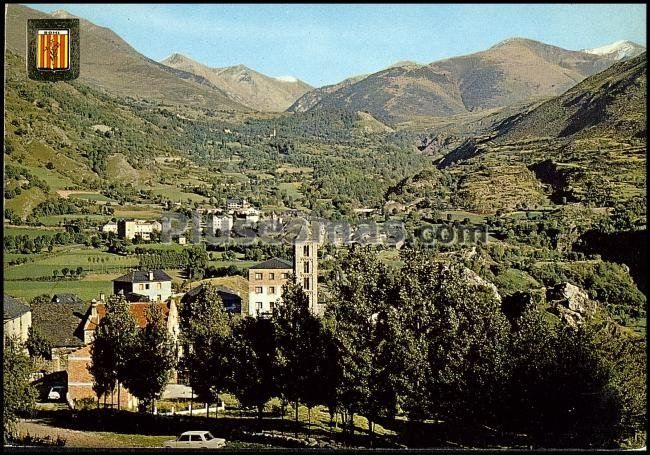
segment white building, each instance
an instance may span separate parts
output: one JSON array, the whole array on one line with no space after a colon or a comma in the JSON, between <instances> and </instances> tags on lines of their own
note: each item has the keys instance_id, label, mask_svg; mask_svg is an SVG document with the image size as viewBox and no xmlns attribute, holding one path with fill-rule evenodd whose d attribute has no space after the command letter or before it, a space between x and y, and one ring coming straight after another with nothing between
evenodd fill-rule
<instances>
[{"instance_id":1,"label":"white building","mask_svg":"<svg viewBox=\"0 0 650 455\"><path fill-rule=\"evenodd\" d=\"M110 221L101 227L102 232L109 233L111 232L117 234L118 232L118 226L117 222L113 221Z\"/></svg>"},{"instance_id":2,"label":"white building","mask_svg":"<svg viewBox=\"0 0 650 455\"><path fill-rule=\"evenodd\" d=\"M128 273L113 280L113 294L123 294L127 299L134 295L134 297L146 296L152 301L164 301L168 299L172 296L172 278L161 270L154 270L150 271L133 271Z\"/></svg>"},{"instance_id":3,"label":"white building","mask_svg":"<svg viewBox=\"0 0 650 455\"><path fill-rule=\"evenodd\" d=\"M212 228L212 233L216 235L218 229L223 235L228 234L232 229L234 222L233 216L225 214L223 215L212 215L212 223L211 230Z\"/></svg>"},{"instance_id":4,"label":"white building","mask_svg":"<svg viewBox=\"0 0 650 455\"><path fill-rule=\"evenodd\" d=\"M249 207L249 204L246 199L236 198L228 198L226 201L226 208L230 210L245 209Z\"/></svg>"},{"instance_id":5,"label":"white building","mask_svg":"<svg viewBox=\"0 0 650 455\"><path fill-rule=\"evenodd\" d=\"M119 237L125 239L132 240L137 236L138 236L145 240L150 240L152 232L161 232L163 226L157 221L131 220L120 220L117 224L118 229L117 232Z\"/></svg>"}]
</instances>

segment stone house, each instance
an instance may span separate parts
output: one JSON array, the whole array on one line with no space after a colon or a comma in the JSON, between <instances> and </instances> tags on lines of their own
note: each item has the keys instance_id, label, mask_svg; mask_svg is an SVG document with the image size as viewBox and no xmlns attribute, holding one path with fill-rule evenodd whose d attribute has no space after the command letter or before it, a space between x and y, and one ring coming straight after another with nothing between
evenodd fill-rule
<instances>
[{"instance_id":1,"label":"stone house","mask_svg":"<svg viewBox=\"0 0 650 455\"><path fill-rule=\"evenodd\" d=\"M30 307L19 300L3 293L3 344L8 337L15 336L23 343L27 341L29 329L32 324L32 312Z\"/></svg>"}]
</instances>

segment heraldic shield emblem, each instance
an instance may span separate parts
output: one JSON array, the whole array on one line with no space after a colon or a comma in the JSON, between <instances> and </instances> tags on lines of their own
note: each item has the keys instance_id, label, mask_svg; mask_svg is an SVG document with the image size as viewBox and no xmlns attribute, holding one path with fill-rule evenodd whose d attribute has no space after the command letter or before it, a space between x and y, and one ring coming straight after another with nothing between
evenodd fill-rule
<instances>
[{"instance_id":1,"label":"heraldic shield emblem","mask_svg":"<svg viewBox=\"0 0 650 455\"><path fill-rule=\"evenodd\" d=\"M28 76L32 79L44 81L55 81L76 79L79 75L80 52L79 31L79 19L29 19L28 23L27 64Z\"/></svg>"}]
</instances>

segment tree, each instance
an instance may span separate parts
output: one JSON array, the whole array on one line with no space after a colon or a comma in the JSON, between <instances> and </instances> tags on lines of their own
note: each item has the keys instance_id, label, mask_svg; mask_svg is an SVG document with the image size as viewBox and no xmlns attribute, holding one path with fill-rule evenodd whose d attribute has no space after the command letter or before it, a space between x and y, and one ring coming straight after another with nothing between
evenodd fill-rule
<instances>
[{"instance_id":1,"label":"tree","mask_svg":"<svg viewBox=\"0 0 650 455\"><path fill-rule=\"evenodd\" d=\"M404 408L412 419L432 418L470 422L474 421L495 422L494 411L507 379L506 357L509 325L502 311L499 295L477 276L460 264L436 262L427 252L411 250L404 254L405 266L401 272L399 297L401 341L405 380Z\"/></svg>"},{"instance_id":2,"label":"tree","mask_svg":"<svg viewBox=\"0 0 650 455\"><path fill-rule=\"evenodd\" d=\"M124 384L134 396L140 399L140 410L145 411L160 394L168 382L170 373L175 365L175 351L174 341L168 331L161 308L157 304L152 302L146 309L146 326L138 331L133 348L127 361L127 368L128 374L125 380Z\"/></svg>"},{"instance_id":3,"label":"tree","mask_svg":"<svg viewBox=\"0 0 650 455\"><path fill-rule=\"evenodd\" d=\"M643 341L616 330L606 313L598 313L576 329L559 322L555 327L546 321L537 306L528 304L519 315L514 315L509 355L512 368L508 391L503 397L504 404L500 421L505 428L511 431L527 432L539 445L561 447L614 447L645 432L646 422L646 353ZM522 294L517 298L530 301L526 295Z\"/></svg>"},{"instance_id":4,"label":"tree","mask_svg":"<svg viewBox=\"0 0 650 455\"><path fill-rule=\"evenodd\" d=\"M68 267L63 267L65 268L62 268L61 272L63 277L65 278L66 277L70 270Z\"/></svg>"},{"instance_id":5,"label":"tree","mask_svg":"<svg viewBox=\"0 0 650 455\"><path fill-rule=\"evenodd\" d=\"M298 421L298 408L300 400L304 397L309 384L313 384L313 370L309 370L316 362L315 356L321 356L321 352L313 353L311 336L316 332L319 321L309 312L309 299L300 285L296 282L296 278L292 275L289 280L282 288L282 302L273 308L272 321L275 330L277 346L276 365L278 387L283 399L294 403L296 425Z\"/></svg>"},{"instance_id":6,"label":"tree","mask_svg":"<svg viewBox=\"0 0 650 455\"><path fill-rule=\"evenodd\" d=\"M30 326L28 330L28 337L25 345L31 357L36 357L49 358L51 355L51 351L52 347L48 340L39 332L35 330L33 326Z\"/></svg>"},{"instance_id":7,"label":"tree","mask_svg":"<svg viewBox=\"0 0 650 455\"><path fill-rule=\"evenodd\" d=\"M118 388L118 410L120 406L120 396L121 390L120 383L124 383L129 377L131 364L128 362L133 350L137 326L134 318L130 311L128 302L122 297L109 299L106 305L106 314L95 331L94 339L91 345L91 363L89 370L95 379L93 388L99 396L99 392L105 393L114 389L116 383Z\"/></svg>"},{"instance_id":8,"label":"tree","mask_svg":"<svg viewBox=\"0 0 650 455\"><path fill-rule=\"evenodd\" d=\"M193 300L182 306L179 313L181 333L181 339L184 355L182 359L182 368L189 373L190 384L199 399L209 405L218 401L218 395L229 386L229 347L232 331L232 321L230 315L226 312L216 287L210 284L204 284L201 290Z\"/></svg>"},{"instance_id":9,"label":"tree","mask_svg":"<svg viewBox=\"0 0 650 455\"><path fill-rule=\"evenodd\" d=\"M246 317L239 322L233 330L231 348L231 378L229 389L244 407L256 406L260 420L264 406L267 401L275 395L277 386L274 376L274 366L276 350L273 326L268 319Z\"/></svg>"},{"instance_id":10,"label":"tree","mask_svg":"<svg viewBox=\"0 0 650 455\"><path fill-rule=\"evenodd\" d=\"M6 337L4 346L3 359L3 412L4 430L5 436L13 430L19 414L31 410L35 403L36 392L29 382L29 377L31 370L31 362L25 353L24 347L17 337Z\"/></svg>"},{"instance_id":11,"label":"tree","mask_svg":"<svg viewBox=\"0 0 650 455\"><path fill-rule=\"evenodd\" d=\"M369 431L372 432L372 421L381 416L393 416L396 411L396 391L393 386L397 379L392 375L397 372L392 363L396 356L386 350L393 344L388 338L390 324L394 317L394 311L388 303L392 290L392 283L388 271L377 259L376 253L371 247L357 248L353 249L343 261L336 273L337 277L334 283L334 301L328 308L328 318L332 319L333 334L336 340L341 372L337 397L352 430L354 414L365 413L370 420Z\"/></svg>"}]
</instances>

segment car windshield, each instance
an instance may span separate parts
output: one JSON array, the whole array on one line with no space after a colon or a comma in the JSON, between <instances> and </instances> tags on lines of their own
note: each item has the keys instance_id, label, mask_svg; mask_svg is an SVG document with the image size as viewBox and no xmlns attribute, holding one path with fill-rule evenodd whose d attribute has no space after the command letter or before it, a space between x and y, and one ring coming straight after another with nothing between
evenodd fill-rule
<instances>
[{"instance_id":1,"label":"car windshield","mask_svg":"<svg viewBox=\"0 0 650 455\"><path fill-rule=\"evenodd\" d=\"M210 434L212 433L207 432L204 436L206 441L209 440L214 439L214 436Z\"/></svg>"}]
</instances>

